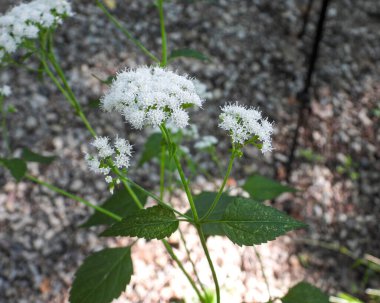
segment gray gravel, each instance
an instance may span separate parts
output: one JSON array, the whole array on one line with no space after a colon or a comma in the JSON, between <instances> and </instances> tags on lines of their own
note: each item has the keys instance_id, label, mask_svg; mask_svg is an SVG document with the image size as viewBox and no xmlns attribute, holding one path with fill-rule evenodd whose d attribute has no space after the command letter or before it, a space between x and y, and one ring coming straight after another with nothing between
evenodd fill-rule
<instances>
[{"instance_id":1,"label":"gray gravel","mask_svg":"<svg viewBox=\"0 0 380 303\"><path fill-rule=\"evenodd\" d=\"M265 263L272 294L280 296L292 285L304 278L331 293L350 290L353 283L359 284L362 278L362 269L351 269L352 260L318 246L308 246L294 241L299 236L320 241L337 242L347 247L358 257L366 253L379 256L380 170L379 152L380 148L379 118L374 112L380 105L380 2L375 0L355 1L332 1L315 73L311 111L308 127L301 130L300 146L291 183L301 190L296 196L284 195L275 202L275 206L308 223L311 228L258 247ZM306 68L305 53L310 51L319 7L314 4L311 21L302 40L297 37L302 25L301 20L307 1L220 0L216 1L173 1L166 4L169 49L189 47L203 52L211 58L211 62L200 62L187 59L174 62L173 68L187 73L205 83L212 94L201 113L193 116L203 135L212 134L221 138L218 147L221 156L225 155L228 147L227 139L217 127L218 107L228 101L239 100L247 105L258 106L276 123L275 150L272 157L262 157L256 150L247 148L245 157L234 169L234 176L239 182L254 171L282 178L297 114L295 95L300 88ZM78 227L92 211L74 202L28 182L14 183L10 175L0 172L0 302L66 302L75 270L89 253L110 245L126 245L128 239L108 240L96 238L97 230L87 231ZM89 136L62 96L48 79L40 83L35 75L19 69L11 68L0 72L0 83L10 84L14 93L9 100L19 111L10 118L12 146L16 156L25 145L37 151L58 155L58 160L48 167L35 165L30 166L31 173L94 202L99 202L108 195L103 180L87 171L83 158ZM130 130L119 116L106 114L87 105L90 100L99 98L105 88L92 74L104 79L124 66L132 67L150 63L102 14L89 0L74 4L76 14L59 29L56 38L57 52L74 90L99 135L127 135L139 152L146 136ZM167 257L160 243L140 241L133 249L136 273L126 291L117 302L167 302L172 298L192 297L191 289L179 271ZM209 242L220 278L226 302L264 302L267 298L266 288L252 248L240 248L220 238L212 238ZM157 13L151 1L120 1L115 15L126 21L126 26L150 49L159 56L160 44ZM184 226L203 279L211 289L212 283L194 229ZM133 173L135 179L149 187L154 186L156 168L145 166ZM336 170L347 155L352 157L359 180L353 180ZM311 162L300 156L300 151L307 148L324 157L320 162ZM379 278L375 276L367 287L380 287ZM184 199L179 195L175 203L184 209ZM199 180L197 188L213 186ZM170 240L173 245L179 245L179 240L174 235ZM6 10L5 0L0 6L1 12ZM183 249L177 252L186 261Z\"/></svg>"}]
</instances>

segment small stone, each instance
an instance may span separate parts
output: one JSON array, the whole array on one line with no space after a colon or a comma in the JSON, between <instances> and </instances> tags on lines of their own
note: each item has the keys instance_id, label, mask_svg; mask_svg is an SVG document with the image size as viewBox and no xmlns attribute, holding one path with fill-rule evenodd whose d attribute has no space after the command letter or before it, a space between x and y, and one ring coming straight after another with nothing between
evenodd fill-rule
<instances>
[{"instance_id":1,"label":"small stone","mask_svg":"<svg viewBox=\"0 0 380 303\"><path fill-rule=\"evenodd\" d=\"M26 128L29 130L33 130L37 127L38 123L37 119L35 117L31 116L29 116L26 121L25 124Z\"/></svg>"},{"instance_id":2,"label":"small stone","mask_svg":"<svg viewBox=\"0 0 380 303\"><path fill-rule=\"evenodd\" d=\"M81 190L83 186L84 186L83 181L79 180L81 179L77 179L70 185L70 189L73 191L77 192Z\"/></svg>"}]
</instances>

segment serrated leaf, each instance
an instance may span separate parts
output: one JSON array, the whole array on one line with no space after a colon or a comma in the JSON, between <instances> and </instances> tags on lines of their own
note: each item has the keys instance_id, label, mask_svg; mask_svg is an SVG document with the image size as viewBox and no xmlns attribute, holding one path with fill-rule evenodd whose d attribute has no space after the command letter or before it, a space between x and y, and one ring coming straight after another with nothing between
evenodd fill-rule
<instances>
[{"instance_id":1,"label":"serrated leaf","mask_svg":"<svg viewBox=\"0 0 380 303\"><path fill-rule=\"evenodd\" d=\"M100 236L128 236L149 239L162 239L169 236L178 229L179 222L175 216L174 212L161 206L154 206L146 209L141 209L123 218L123 220L114 224L108 229L103 232Z\"/></svg>"},{"instance_id":2,"label":"serrated leaf","mask_svg":"<svg viewBox=\"0 0 380 303\"><path fill-rule=\"evenodd\" d=\"M101 207L118 215L124 217L131 213L136 212L139 208L133 200L131 196L125 188L122 188L115 191L112 196L107 199L101 206ZM81 227L89 227L99 225L106 225L110 224L115 223L114 219L100 212L96 211ZM145 205L147 199L146 195L140 192L136 192L136 194L142 204Z\"/></svg>"},{"instance_id":3,"label":"serrated leaf","mask_svg":"<svg viewBox=\"0 0 380 303\"><path fill-rule=\"evenodd\" d=\"M23 178L26 173L27 169L27 166L24 160L18 158L14 158L8 159L0 158L0 163L4 166L9 170L11 174L16 180L18 182Z\"/></svg>"},{"instance_id":4,"label":"serrated leaf","mask_svg":"<svg viewBox=\"0 0 380 303\"><path fill-rule=\"evenodd\" d=\"M205 55L200 52L193 49L186 48L182 48L184 49L173 50L170 55L168 59L171 60L182 57L191 58L192 58L203 61L210 61L210 59Z\"/></svg>"},{"instance_id":5,"label":"serrated leaf","mask_svg":"<svg viewBox=\"0 0 380 303\"><path fill-rule=\"evenodd\" d=\"M70 292L70 296L69 301L72 303L108 303L119 296L125 290L127 285L130 281L133 273L133 266L131 256L131 251L130 247L124 247L122 248L108 248L95 253L89 256L80 267L76 273L72 288Z\"/></svg>"},{"instance_id":6,"label":"serrated leaf","mask_svg":"<svg viewBox=\"0 0 380 303\"><path fill-rule=\"evenodd\" d=\"M217 194L216 192L203 192L198 195L194 197L194 201L198 214L200 218L205 215L215 198ZM225 212L226 207L237 198L223 193L217 205L213 211L208 218L208 220L221 220ZM221 224L209 223L205 223L207 224L202 224L202 228L205 235L208 236L225 235L224 231ZM190 209L186 214L192 217L192 213Z\"/></svg>"},{"instance_id":7,"label":"serrated leaf","mask_svg":"<svg viewBox=\"0 0 380 303\"><path fill-rule=\"evenodd\" d=\"M276 209L250 199L238 198L227 206L225 213L221 221L224 233L234 244L251 246L255 244L259 244L264 243L284 234L289 231L304 227L306 225L288 216L284 213Z\"/></svg>"},{"instance_id":8,"label":"serrated leaf","mask_svg":"<svg viewBox=\"0 0 380 303\"><path fill-rule=\"evenodd\" d=\"M162 136L160 133L153 133L153 134L149 136L144 146L142 154L138 164L140 166L149 161L155 157L159 156L161 152L161 148Z\"/></svg>"},{"instance_id":9,"label":"serrated leaf","mask_svg":"<svg viewBox=\"0 0 380 303\"><path fill-rule=\"evenodd\" d=\"M248 178L242 188L249 193L251 198L258 201L270 200L275 198L281 194L285 192L296 192L296 189L288 186L283 185L280 183L274 180L255 174Z\"/></svg>"},{"instance_id":10,"label":"serrated leaf","mask_svg":"<svg viewBox=\"0 0 380 303\"><path fill-rule=\"evenodd\" d=\"M52 163L55 159L57 157L53 156L44 156L36 153L27 148L24 148L22 153L22 157L25 161L30 162L35 162L44 164L48 164Z\"/></svg>"},{"instance_id":11,"label":"serrated leaf","mask_svg":"<svg viewBox=\"0 0 380 303\"><path fill-rule=\"evenodd\" d=\"M304 282L300 282L289 290L287 294L281 299L283 303L298 303L302 302L303 303L329 303L329 297L318 288L308 283Z\"/></svg>"}]
</instances>

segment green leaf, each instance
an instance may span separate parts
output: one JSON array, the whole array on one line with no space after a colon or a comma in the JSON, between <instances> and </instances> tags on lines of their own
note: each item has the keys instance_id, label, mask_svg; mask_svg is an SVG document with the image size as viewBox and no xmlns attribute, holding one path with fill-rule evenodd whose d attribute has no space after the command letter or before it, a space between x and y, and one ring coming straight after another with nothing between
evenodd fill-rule
<instances>
[{"instance_id":1,"label":"green leaf","mask_svg":"<svg viewBox=\"0 0 380 303\"><path fill-rule=\"evenodd\" d=\"M7 108L7 112L11 114L16 113L17 112L17 108L13 105L9 105Z\"/></svg>"},{"instance_id":2,"label":"green leaf","mask_svg":"<svg viewBox=\"0 0 380 303\"><path fill-rule=\"evenodd\" d=\"M121 293L125 290L127 285L130 281L133 273L133 266L131 256L131 251L130 247L124 247L122 248L108 248L95 253L89 256L80 267L76 273L72 288L70 292L70 296L69 301L72 303L109 303L115 298L119 297Z\"/></svg>"},{"instance_id":3,"label":"green leaf","mask_svg":"<svg viewBox=\"0 0 380 303\"><path fill-rule=\"evenodd\" d=\"M341 302L350 303L364 303L364 302L355 297L352 296L346 293L339 293L338 296L338 298L345 300Z\"/></svg>"},{"instance_id":4,"label":"green leaf","mask_svg":"<svg viewBox=\"0 0 380 303\"><path fill-rule=\"evenodd\" d=\"M304 282L300 282L289 290L287 294L281 299L283 303L329 303L329 297L318 288L308 283Z\"/></svg>"},{"instance_id":5,"label":"green leaf","mask_svg":"<svg viewBox=\"0 0 380 303\"><path fill-rule=\"evenodd\" d=\"M17 158L8 159L0 158L0 163L8 169L17 182L19 182L24 176L26 174L27 168L26 162L21 159Z\"/></svg>"},{"instance_id":6,"label":"green leaf","mask_svg":"<svg viewBox=\"0 0 380 303\"><path fill-rule=\"evenodd\" d=\"M30 162L36 162L44 164L49 164L54 161L56 157L54 156L43 156L34 152L27 148L24 148L22 153L22 157L25 161Z\"/></svg>"},{"instance_id":7,"label":"green leaf","mask_svg":"<svg viewBox=\"0 0 380 303\"><path fill-rule=\"evenodd\" d=\"M182 57L191 58L197 59L203 61L211 61L208 57L200 52L193 49L186 48L182 48L184 49L173 50L170 55L168 59L171 60Z\"/></svg>"},{"instance_id":8,"label":"green leaf","mask_svg":"<svg viewBox=\"0 0 380 303\"><path fill-rule=\"evenodd\" d=\"M238 198L227 206L225 213L221 221L224 232L231 241L239 245L246 245L251 246L255 244L259 244L264 243L284 234L289 231L304 227L306 225L288 216L284 213L276 209L250 199Z\"/></svg>"},{"instance_id":9,"label":"green leaf","mask_svg":"<svg viewBox=\"0 0 380 303\"><path fill-rule=\"evenodd\" d=\"M123 220L114 224L108 229L103 232L100 236L134 236L147 239L162 239L169 236L178 229L179 222L175 216L174 212L161 206L154 206L146 209L141 209L123 218Z\"/></svg>"},{"instance_id":10,"label":"green leaf","mask_svg":"<svg viewBox=\"0 0 380 303\"><path fill-rule=\"evenodd\" d=\"M199 217L204 216L210 207L215 198L217 194L216 192L203 192L198 195L194 197L194 201ZM221 220L227 206L237 198L223 193L217 205L213 211L208 218L208 220ZM205 223L207 224L202 224L202 228L206 236L213 236L218 235L222 236L225 235L224 231L221 224L211 223ZM192 213L190 209L186 214L192 217Z\"/></svg>"},{"instance_id":11,"label":"green leaf","mask_svg":"<svg viewBox=\"0 0 380 303\"><path fill-rule=\"evenodd\" d=\"M276 198L281 194L285 192L296 192L296 189L283 185L280 183L271 179L256 174L249 177L244 184L243 189L249 193L251 198L258 201L270 200Z\"/></svg>"},{"instance_id":12,"label":"green leaf","mask_svg":"<svg viewBox=\"0 0 380 303\"><path fill-rule=\"evenodd\" d=\"M122 188L115 191L112 196L107 199L101 206L101 207L118 215L124 217L131 213L136 212L139 208L133 200L131 196L125 188ZM115 223L114 219L100 212L96 211L81 227L89 227L99 225L106 225L110 224ZM136 194L143 205L145 205L147 199L146 195L140 192L136 192Z\"/></svg>"},{"instance_id":13,"label":"green leaf","mask_svg":"<svg viewBox=\"0 0 380 303\"><path fill-rule=\"evenodd\" d=\"M153 134L149 136L144 146L142 154L138 164L138 166L140 166L154 158L159 156L161 152L161 148L162 136L160 133L153 133Z\"/></svg>"}]
</instances>

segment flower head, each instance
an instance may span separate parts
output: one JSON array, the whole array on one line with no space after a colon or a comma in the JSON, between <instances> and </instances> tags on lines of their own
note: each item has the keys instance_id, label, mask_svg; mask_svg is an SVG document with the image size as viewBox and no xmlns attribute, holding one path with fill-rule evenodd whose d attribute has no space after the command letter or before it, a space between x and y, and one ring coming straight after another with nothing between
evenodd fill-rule
<instances>
[{"instance_id":1,"label":"flower head","mask_svg":"<svg viewBox=\"0 0 380 303\"><path fill-rule=\"evenodd\" d=\"M165 122L170 122L179 128L185 128L188 124L189 117L185 109L190 106L202 106L202 100L196 92L193 82L185 76L178 75L171 71L158 67L141 67L134 70L126 70L119 73L112 84L110 89L102 99L102 105L105 111L115 111L120 112L131 125L136 129L140 129L147 125L158 126Z\"/></svg>"},{"instance_id":2,"label":"flower head","mask_svg":"<svg viewBox=\"0 0 380 303\"><path fill-rule=\"evenodd\" d=\"M27 39L36 39L41 28L48 28L61 23L66 16L72 16L73 14L70 3L66 0L35 0L28 3L23 3L12 8L7 14L0 16L0 61L7 53L11 54L15 52L18 46Z\"/></svg>"},{"instance_id":3,"label":"flower head","mask_svg":"<svg viewBox=\"0 0 380 303\"><path fill-rule=\"evenodd\" d=\"M85 159L91 171L105 175L105 179L107 183L113 183L114 178L110 175L113 167L120 169L127 169L130 165L130 159L132 155L132 147L127 140L122 138L116 137L112 146L108 137L96 137L91 143L97 150L97 155L86 154ZM115 178L116 183L119 178Z\"/></svg>"},{"instance_id":4,"label":"flower head","mask_svg":"<svg viewBox=\"0 0 380 303\"><path fill-rule=\"evenodd\" d=\"M259 147L263 153L272 151L271 136L273 132L273 125L267 119L262 117L261 112L253 108L247 108L236 103L234 104L229 104L222 107L222 112L220 115L220 121L219 127L229 132L232 138L233 143L242 145L242 146L248 143L252 143Z\"/></svg>"}]
</instances>

